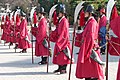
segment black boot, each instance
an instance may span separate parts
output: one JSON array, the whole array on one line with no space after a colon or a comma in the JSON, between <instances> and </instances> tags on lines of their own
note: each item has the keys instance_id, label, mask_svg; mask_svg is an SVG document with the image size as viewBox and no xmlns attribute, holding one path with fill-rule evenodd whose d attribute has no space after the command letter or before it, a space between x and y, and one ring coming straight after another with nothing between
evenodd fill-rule
<instances>
[{"instance_id":1,"label":"black boot","mask_svg":"<svg viewBox=\"0 0 120 80\"><path fill-rule=\"evenodd\" d=\"M102 48L101 50L101 54L104 55L105 53L105 48Z\"/></svg>"},{"instance_id":2,"label":"black boot","mask_svg":"<svg viewBox=\"0 0 120 80\"><path fill-rule=\"evenodd\" d=\"M100 58L96 52L96 51L92 49L92 55L91 53L90 57L99 64L102 65L104 65L104 61L103 63Z\"/></svg>"},{"instance_id":3,"label":"black boot","mask_svg":"<svg viewBox=\"0 0 120 80\"><path fill-rule=\"evenodd\" d=\"M67 64L65 65L64 65L61 67L60 74L63 74L67 73L66 68L67 68Z\"/></svg>"},{"instance_id":4,"label":"black boot","mask_svg":"<svg viewBox=\"0 0 120 80\"><path fill-rule=\"evenodd\" d=\"M43 57L42 55L41 59L42 57L42 61L37 64L41 64L39 65L43 64L47 64L47 57Z\"/></svg>"},{"instance_id":5,"label":"black boot","mask_svg":"<svg viewBox=\"0 0 120 80\"><path fill-rule=\"evenodd\" d=\"M13 44L14 43L10 42L9 46L12 46Z\"/></svg>"},{"instance_id":6,"label":"black boot","mask_svg":"<svg viewBox=\"0 0 120 80\"><path fill-rule=\"evenodd\" d=\"M58 65L58 69L53 72L53 73L57 73L60 72L62 66L60 65Z\"/></svg>"},{"instance_id":7,"label":"black boot","mask_svg":"<svg viewBox=\"0 0 120 80\"><path fill-rule=\"evenodd\" d=\"M15 49L19 48L18 47L18 44L15 44L14 50Z\"/></svg>"},{"instance_id":8,"label":"black boot","mask_svg":"<svg viewBox=\"0 0 120 80\"><path fill-rule=\"evenodd\" d=\"M27 53L26 49L24 49L23 48L22 53Z\"/></svg>"},{"instance_id":9,"label":"black boot","mask_svg":"<svg viewBox=\"0 0 120 80\"><path fill-rule=\"evenodd\" d=\"M18 53L27 53L26 49L23 49L23 50Z\"/></svg>"}]
</instances>

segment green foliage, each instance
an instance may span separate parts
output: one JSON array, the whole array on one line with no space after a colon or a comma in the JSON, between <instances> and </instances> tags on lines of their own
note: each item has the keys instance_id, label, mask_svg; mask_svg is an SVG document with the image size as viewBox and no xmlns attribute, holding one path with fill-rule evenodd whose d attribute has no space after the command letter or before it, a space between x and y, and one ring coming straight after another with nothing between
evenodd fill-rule
<instances>
[{"instance_id":1,"label":"green foliage","mask_svg":"<svg viewBox=\"0 0 120 80\"><path fill-rule=\"evenodd\" d=\"M61 2L65 4L66 5L66 9L67 15L69 19L70 24L73 24L74 11L77 4L78 4L82 1L86 1L87 3L86 2L85 7L84 10L86 8L87 4L92 4L94 7L96 11L97 9L102 7L106 8L106 3L107 5L108 0L59 0ZM46 12L49 13L50 8L55 4L58 3L58 0L43 0L39 0L40 5L44 7ZM120 11L120 0L119 1L117 0L119 2L116 3L118 11L119 9ZM67 1L69 2L66 2Z\"/></svg>"},{"instance_id":2,"label":"green foliage","mask_svg":"<svg viewBox=\"0 0 120 80\"><path fill-rule=\"evenodd\" d=\"M119 15L120 15L120 10L119 12L120 8L120 0L117 0L117 3L116 4Z\"/></svg>"}]
</instances>

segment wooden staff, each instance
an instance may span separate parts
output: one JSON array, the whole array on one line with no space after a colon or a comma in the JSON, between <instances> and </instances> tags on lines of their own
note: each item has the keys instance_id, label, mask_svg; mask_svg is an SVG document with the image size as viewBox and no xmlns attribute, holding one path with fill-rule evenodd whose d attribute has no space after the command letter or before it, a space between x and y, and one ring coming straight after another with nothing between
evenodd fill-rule
<instances>
[{"instance_id":1,"label":"wooden staff","mask_svg":"<svg viewBox=\"0 0 120 80\"><path fill-rule=\"evenodd\" d=\"M52 20L51 22L53 14L56 9L55 9L57 5L57 4L53 6L52 7L49 12L49 21L48 19L49 23L48 34L48 44L49 54L47 54L50 55L51 58L51 50L50 45L50 41L49 37L50 37L51 26ZM49 66L49 55L47 59L47 72L48 74Z\"/></svg>"},{"instance_id":2,"label":"wooden staff","mask_svg":"<svg viewBox=\"0 0 120 80\"><path fill-rule=\"evenodd\" d=\"M106 14L108 22L107 26L107 30L109 30L109 24L112 11L113 8L115 4L115 1L113 0L109 0L107 5L107 9ZM107 50L106 54L107 52L106 57L106 67L105 72L106 80L108 80L108 57L109 59L108 55L109 45L107 45ZM108 34L109 36L109 33ZM109 37L108 36L108 38L109 38Z\"/></svg>"},{"instance_id":3,"label":"wooden staff","mask_svg":"<svg viewBox=\"0 0 120 80\"><path fill-rule=\"evenodd\" d=\"M74 28L72 41L72 50L71 54L72 52L71 56L70 65L69 71L69 75L68 80L70 80L71 74L72 61L72 59L74 48L75 36L76 32L75 34L76 29L76 25L74 25Z\"/></svg>"},{"instance_id":4,"label":"wooden staff","mask_svg":"<svg viewBox=\"0 0 120 80\"><path fill-rule=\"evenodd\" d=\"M31 37L32 43L31 41L32 45L32 64L34 64L34 59L33 48L34 43L33 42L33 36L31 32ZM32 26L30 27L32 28ZM30 30L32 31L32 29Z\"/></svg>"},{"instance_id":5,"label":"wooden staff","mask_svg":"<svg viewBox=\"0 0 120 80\"><path fill-rule=\"evenodd\" d=\"M32 7L30 14L31 24L30 23L31 27L31 32L32 32L33 32L32 29L32 25L33 17L35 10L36 7ZM34 60L33 47L34 43L33 42L33 37L32 33L31 34L31 38L32 44L32 64L34 64ZM35 26L36 22L35 24L34 22L34 28Z\"/></svg>"},{"instance_id":6,"label":"wooden staff","mask_svg":"<svg viewBox=\"0 0 120 80\"><path fill-rule=\"evenodd\" d=\"M74 16L74 23L73 28L74 28L72 42L72 49L70 62L69 75L68 80L70 80L71 76L71 72L72 62L73 53L74 47L75 38L76 30L77 23L76 25L78 15L82 8L83 8L82 4L85 2L83 1L77 5L75 9Z\"/></svg>"}]
</instances>

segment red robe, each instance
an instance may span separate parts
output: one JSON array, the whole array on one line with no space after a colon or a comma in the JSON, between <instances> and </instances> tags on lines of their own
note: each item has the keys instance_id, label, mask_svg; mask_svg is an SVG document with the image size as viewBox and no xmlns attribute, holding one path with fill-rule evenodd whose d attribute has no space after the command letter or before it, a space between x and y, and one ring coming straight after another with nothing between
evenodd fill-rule
<instances>
[{"instance_id":1,"label":"red robe","mask_svg":"<svg viewBox=\"0 0 120 80\"><path fill-rule=\"evenodd\" d=\"M21 23L20 24L20 31L19 29L20 34L20 38L18 46L20 49L26 49L31 47L30 38L29 34L28 33L27 23L26 19L23 19ZM27 38L27 40L24 39Z\"/></svg>"},{"instance_id":2,"label":"red robe","mask_svg":"<svg viewBox=\"0 0 120 80\"><path fill-rule=\"evenodd\" d=\"M64 16L59 22L58 26L55 31L52 32L50 36L50 40L54 42L55 42L54 52L53 59L53 64L63 65L68 64L70 63L70 59L68 59L64 53L61 51L68 47L70 51L71 54L70 42L69 39L69 25L68 21Z\"/></svg>"},{"instance_id":3,"label":"red robe","mask_svg":"<svg viewBox=\"0 0 120 80\"><path fill-rule=\"evenodd\" d=\"M38 28L34 27L32 27L32 34L36 37L35 50L35 56L48 56L49 54L49 49L45 47L44 47L43 43L44 39L47 39L47 22L45 18L43 16L40 20L39 25L38 23Z\"/></svg>"},{"instance_id":4,"label":"red robe","mask_svg":"<svg viewBox=\"0 0 120 80\"><path fill-rule=\"evenodd\" d=\"M119 25L120 25L120 16L116 18L114 20L111 20L110 26L111 30L113 30L114 33L117 37L111 37L110 43L109 43L109 50L108 51L111 55L116 55L116 56L119 56L120 55L120 46L118 45L117 44L120 44L120 26ZM117 44L114 44L114 43L117 43ZM119 52L117 53L117 51ZM114 48L116 48L114 49ZM115 49L116 49L116 50Z\"/></svg>"},{"instance_id":5,"label":"red robe","mask_svg":"<svg viewBox=\"0 0 120 80\"><path fill-rule=\"evenodd\" d=\"M18 34L19 35L20 26L20 22L21 22L18 14L17 13L16 20L16 24L14 33L15 37L15 42L18 43L19 43L20 38L19 38Z\"/></svg>"},{"instance_id":6,"label":"red robe","mask_svg":"<svg viewBox=\"0 0 120 80\"><path fill-rule=\"evenodd\" d=\"M10 23L9 16L6 16L5 27L5 37L4 35L6 43L10 42L10 35L11 29L10 31L11 24Z\"/></svg>"},{"instance_id":7,"label":"red robe","mask_svg":"<svg viewBox=\"0 0 120 80\"><path fill-rule=\"evenodd\" d=\"M106 16L103 14L100 19L99 24L99 34L98 39L100 47L101 46L105 44L106 42L105 35L106 37L106 31L105 27L106 29L107 20ZM101 29L102 29L102 30L101 31Z\"/></svg>"},{"instance_id":8,"label":"red robe","mask_svg":"<svg viewBox=\"0 0 120 80\"><path fill-rule=\"evenodd\" d=\"M80 13L80 25L79 23L80 27L83 27L85 24L85 15L83 9Z\"/></svg>"},{"instance_id":9,"label":"red robe","mask_svg":"<svg viewBox=\"0 0 120 80\"><path fill-rule=\"evenodd\" d=\"M14 43L12 42L14 42L14 37L15 39L14 34L14 21L12 17L12 20L10 22L11 26L10 27L11 32L10 30L10 42Z\"/></svg>"},{"instance_id":10,"label":"red robe","mask_svg":"<svg viewBox=\"0 0 120 80\"><path fill-rule=\"evenodd\" d=\"M81 45L81 41L82 33L76 33L75 41L75 45L76 47L80 47Z\"/></svg>"},{"instance_id":11,"label":"red robe","mask_svg":"<svg viewBox=\"0 0 120 80\"><path fill-rule=\"evenodd\" d=\"M109 43L109 49L108 47L109 51L109 52L111 55L120 56L120 45L119 47L120 41L120 25L119 27L120 23L120 16L116 17L115 19L111 20L111 21L110 25L111 29L117 37L111 37L111 39ZM120 61L119 59L119 64L118 68L117 79L115 80L120 80Z\"/></svg>"},{"instance_id":12,"label":"red robe","mask_svg":"<svg viewBox=\"0 0 120 80\"><path fill-rule=\"evenodd\" d=\"M101 27L106 27L107 21L107 19L105 15L102 15L101 19L100 17L99 26L99 31Z\"/></svg>"},{"instance_id":13,"label":"red robe","mask_svg":"<svg viewBox=\"0 0 120 80\"><path fill-rule=\"evenodd\" d=\"M98 78L98 80L104 80L103 69L101 65L100 65L92 59L90 57L91 53L93 48L98 47L98 43L96 41L98 37L98 24L94 18L92 17L90 18L89 19L86 25L85 29L82 34L82 38L83 42L81 45L78 57L76 72L76 77L81 79L83 78L87 78L91 77ZM100 57L100 52L99 50L95 52L99 53L98 54Z\"/></svg>"}]
</instances>

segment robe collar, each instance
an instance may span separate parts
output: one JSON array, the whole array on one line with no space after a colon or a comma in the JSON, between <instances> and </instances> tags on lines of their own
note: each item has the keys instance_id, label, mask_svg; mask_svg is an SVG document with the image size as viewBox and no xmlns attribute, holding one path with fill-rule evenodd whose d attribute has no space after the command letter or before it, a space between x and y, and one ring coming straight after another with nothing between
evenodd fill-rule
<instances>
[{"instance_id":1,"label":"robe collar","mask_svg":"<svg viewBox=\"0 0 120 80\"><path fill-rule=\"evenodd\" d=\"M65 16L64 16L59 20L59 24L61 22L64 17L65 19Z\"/></svg>"},{"instance_id":2,"label":"robe collar","mask_svg":"<svg viewBox=\"0 0 120 80\"><path fill-rule=\"evenodd\" d=\"M44 18L43 14L40 19L40 21Z\"/></svg>"},{"instance_id":3,"label":"robe collar","mask_svg":"<svg viewBox=\"0 0 120 80\"><path fill-rule=\"evenodd\" d=\"M93 16L89 17L85 24L86 26L87 24L89 21L89 20L93 18L94 20L94 17Z\"/></svg>"},{"instance_id":4,"label":"robe collar","mask_svg":"<svg viewBox=\"0 0 120 80\"><path fill-rule=\"evenodd\" d=\"M104 14L100 17L102 18L106 15Z\"/></svg>"}]
</instances>

